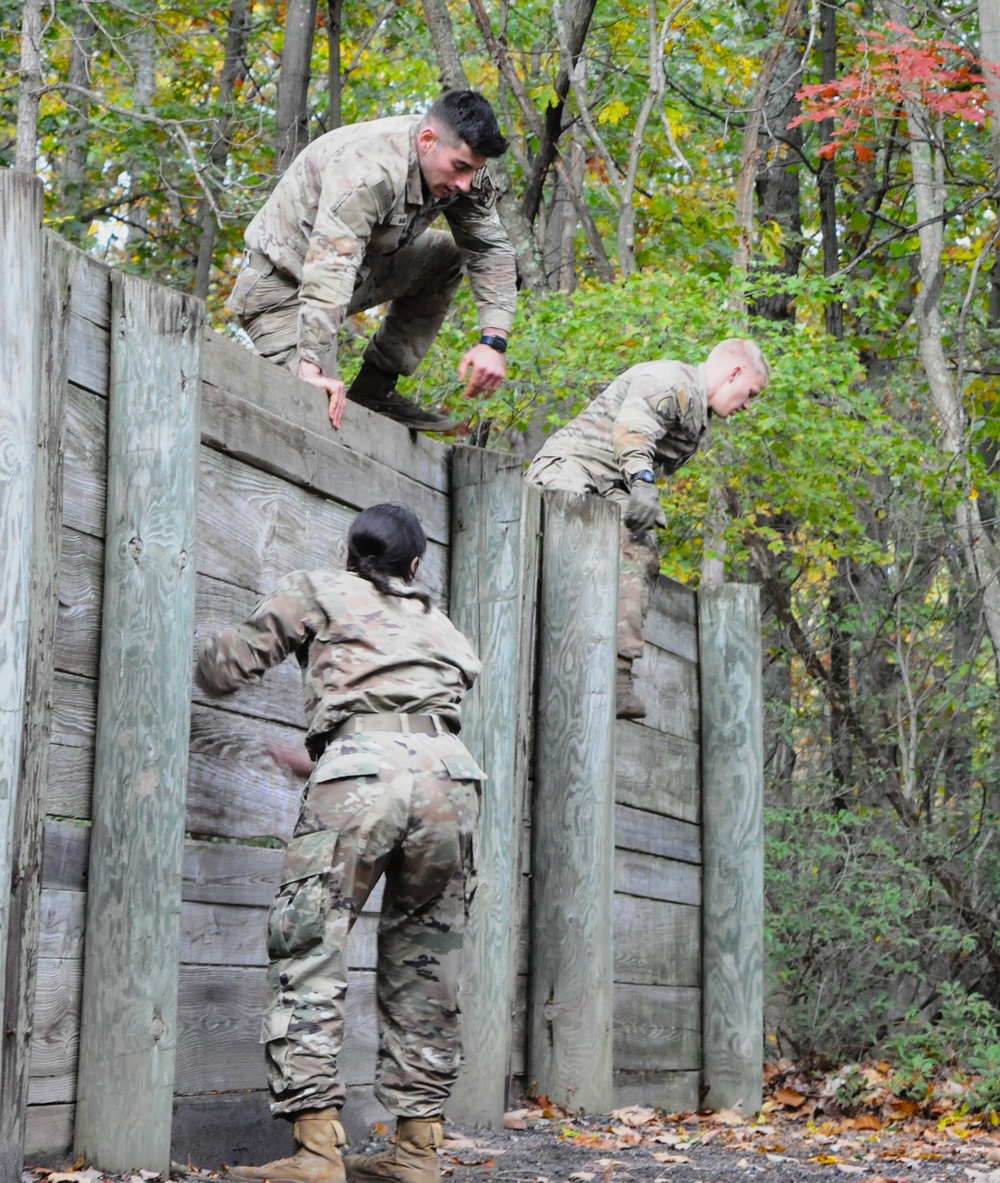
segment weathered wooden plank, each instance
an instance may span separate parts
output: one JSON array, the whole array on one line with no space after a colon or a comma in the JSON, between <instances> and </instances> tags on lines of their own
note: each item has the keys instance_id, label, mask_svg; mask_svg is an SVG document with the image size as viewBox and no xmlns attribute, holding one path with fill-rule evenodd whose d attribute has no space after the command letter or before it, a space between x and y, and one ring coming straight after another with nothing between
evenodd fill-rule
<instances>
[{"instance_id":1,"label":"weathered wooden plank","mask_svg":"<svg viewBox=\"0 0 1000 1183\"><path fill-rule=\"evenodd\" d=\"M7 990L0 1071L0 1145L17 1158L24 1140L36 967L39 954L41 875L50 749L58 611L62 502L63 440L66 396L67 322L77 254L65 247L54 235L45 235L43 252L42 345L32 566L32 591L28 621L28 652L20 791L15 814L6 974ZM16 1160L9 1163L0 1149L0 1174L21 1169Z\"/></svg>"},{"instance_id":2,"label":"weathered wooden plank","mask_svg":"<svg viewBox=\"0 0 1000 1183\"><path fill-rule=\"evenodd\" d=\"M629 1071L696 1070L701 1067L701 1018L702 992L695 987L616 984L614 990L614 1052L616 1069Z\"/></svg>"},{"instance_id":3,"label":"weathered wooden plank","mask_svg":"<svg viewBox=\"0 0 1000 1183\"><path fill-rule=\"evenodd\" d=\"M257 1164L288 1156L295 1149L291 1124L284 1120L272 1118L268 1109L269 1095L263 1091L181 1097L175 1101L171 1157L174 1161L193 1164L203 1170L215 1170L225 1165L244 1163ZM392 1126L392 1118L374 1098L369 1085L350 1085L340 1117L349 1141L358 1142L369 1137L376 1121Z\"/></svg>"},{"instance_id":4,"label":"weathered wooden plank","mask_svg":"<svg viewBox=\"0 0 1000 1183\"><path fill-rule=\"evenodd\" d=\"M720 1108L741 1104L750 1113L761 1104L763 1063L763 767L761 647L758 587L731 584L699 590L699 644L704 691L702 730L704 894L703 919L704 965L704 1077L708 1087L707 1104Z\"/></svg>"},{"instance_id":5,"label":"weathered wooden plank","mask_svg":"<svg viewBox=\"0 0 1000 1183\"><path fill-rule=\"evenodd\" d=\"M523 588L526 549L521 511L524 487L520 457L460 447L452 455L451 619L469 639L483 664L482 674L463 705L463 741L491 779L485 785L476 838L477 884L463 951L463 1067L448 1110L453 1119L494 1128L502 1128L511 1036L509 1015L514 1001L516 894L520 871L511 855L521 815L523 787L516 775L518 736L515 722L526 714L518 692L528 693L520 678Z\"/></svg>"},{"instance_id":6,"label":"weathered wooden plank","mask_svg":"<svg viewBox=\"0 0 1000 1183\"><path fill-rule=\"evenodd\" d=\"M58 584L58 617L55 648L58 668L62 671L93 679L98 675L101 606L103 595L103 543L98 539L73 528L63 526Z\"/></svg>"},{"instance_id":7,"label":"weathered wooden plank","mask_svg":"<svg viewBox=\"0 0 1000 1183\"><path fill-rule=\"evenodd\" d=\"M111 316L110 267L89 254L72 246L60 239L64 250L72 252L76 269L76 278L73 286L71 304L72 313L106 329L110 328Z\"/></svg>"},{"instance_id":8,"label":"weathered wooden plank","mask_svg":"<svg viewBox=\"0 0 1000 1183\"><path fill-rule=\"evenodd\" d=\"M692 662L647 644L642 658L635 662L633 667L638 694L647 708L647 715L641 725L697 743L700 738L698 666Z\"/></svg>"},{"instance_id":9,"label":"weathered wooden plank","mask_svg":"<svg viewBox=\"0 0 1000 1183\"><path fill-rule=\"evenodd\" d=\"M614 1075L614 1108L636 1105L655 1107L669 1114L683 1114L695 1112L700 1106L699 1096L700 1071L656 1072L634 1072L616 1071Z\"/></svg>"},{"instance_id":10,"label":"weathered wooden plank","mask_svg":"<svg viewBox=\"0 0 1000 1183\"><path fill-rule=\"evenodd\" d=\"M315 388L299 381L281 367L276 367L240 345L210 331L206 336L203 349L203 380L275 414L291 423L317 434L331 431L326 414L327 399ZM448 447L353 403L348 405L341 428L334 436L338 443L444 493L449 489Z\"/></svg>"},{"instance_id":11,"label":"weathered wooden plank","mask_svg":"<svg viewBox=\"0 0 1000 1183\"><path fill-rule=\"evenodd\" d=\"M259 1043L262 1015L266 998L266 969L187 966L181 969L179 985L177 1062L175 1092L181 1096L224 1090L263 1088L266 1082L263 1050ZM349 973L345 1020L345 1041L339 1065L344 1081L350 1084L372 1083L377 1042L374 993L374 975L363 970Z\"/></svg>"},{"instance_id":12,"label":"weathered wooden plank","mask_svg":"<svg viewBox=\"0 0 1000 1183\"><path fill-rule=\"evenodd\" d=\"M615 855L614 885L615 891L637 896L696 906L701 904L702 878L701 867L695 865L636 852L616 850Z\"/></svg>"},{"instance_id":13,"label":"weathered wooden plank","mask_svg":"<svg viewBox=\"0 0 1000 1183\"><path fill-rule=\"evenodd\" d=\"M298 776L278 764L268 750L270 745L296 746L302 743L303 731L218 709L195 706L191 709L189 779L185 829L196 834L243 838L272 836L287 842L296 821L303 782Z\"/></svg>"},{"instance_id":14,"label":"weathered wooden plank","mask_svg":"<svg viewBox=\"0 0 1000 1183\"><path fill-rule=\"evenodd\" d=\"M85 889L89 850L90 826L67 821L50 821L45 825L43 856L43 889L81 891Z\"/></svg>"},{"instance_id":15,"label":"weathered wooden plank","mask_svg":"<svg viewBox=\"0 0 1000 1183\"><path fill-rule=\"evenodd\" d=\"M62 1165L63 1156L68 1156L71 1148L75 1104L55 1104L29 1106L27 1110L24 1147L25 1163L32 1165Z\"/></svg>"},{"instance_id":16,"label":"weathered wooden plank","mask_svg":"<svg viewBox=\"0 0 1000 1183\"><path fill-rule=\"evenodd\" d=\"M184 899L203 903L269 907L276 893L284 855L284 850L245 846L234 843L216 843L188 840L185 844L182 895Z\"/></svg>"},{"instance_id":17,"label":"weathered wooden plank","mask_svg":"<svg viewBox=\"0 0 1000 1183\"><path fill-rule=\"evenodd\" d=\"M342 569L346 555L346 532L356 513L209 448L201 448L198 507L198 571L261 593L271 590L281 577L296 569ZM441 603L447 596L447 556L444 547L431 541L421 565L419 581Z\"/></svg>"},{"instance_id":18,"label":"weathered wooden plank","mask_svg":"<svg viewBox=\"0 0 1000 1183\"><path fill-rule=\"evenodd\" d=\"M611 1039L613 799L614 678L619 517L616 507L600 498L550 492L544 494L539 631L539 663L532 858L532 980L529 1025L529 1071L541 1091L558 1101L594 1112L606 1112L611 1102Z\"/></svg>"},{"instance_id":19,"label":"weathered wooden plank","mask_svg":"<svg viewBox=\"0 0 1000 1183\"><path fill-rule=\"evenodd\" d=\"M686 862L701 863L700 828L690 823L622 805L615 805L615 847L634 851L638 851Z\"/></svg>"},{"instance_id":20,"label":"weathered wooden plank","mask_svg":"<svg viewBox=\"0 0 1000 1183\"><path fill-rule=\"evenodd\" d=\"M72 383L102 398L107 398L110 387L110 330L73 311L70 322L69 378Z\"/></svg>"},{"instance_id":21,"label":"weathered wooden plank","mask_svg":"<svg viewBox=\"0 0 1000 1183\"><path fill-rule=\"evenodd\" d=\"M66 416L63 524L100 539L104 538L106 526L107 442L108 401L71 384L67 393Z\"/></svg>"},{"instance_id":22,"label":"weathered wooden plank","mask_svg":"<svg viewBox=\"0 0 1000 1183\"><path fill-rule=\"evenodd\" d=\"M653 588L649 612L643 626L643 634L647 643L693 662L697 662L697 609L696 594L694 590L664 576L660 576Z\"/></svg>"},{"instance_id":23,"label":"weathered wooden plank","mask_svg":"<svg viewBox=\"0 0 1000 1183\"><path fill-rule=\"evenodd\" d=\"M29 1104L64 1103L75 1099L79 1041L81 984L83 964L79 959L61 960L39 959L33 1014L34 1026L31 1038Z\"/></svg>"},{"instance_id":24,"label":"weathered wooden plank","mask_svg":"<svg viewBox=\"0 0 1000 1183\"><path fill-rule=\"evenodd\" d=\"M695 741L683 739L623 719L616 722L615 749L616 799L619 803L697 823L700 817L700 745Z\"/></svg>"},{"instance_id":25,"label":"weathered wooden plank","mask_svg":"<svg viewBox=\"0 0 1000 1183\"><path fill-rule=\"evenodd\" d=\"M701 917L697 907L619 894L614 899L614 924L616 935L614 951L614 975L616 983L689 986L701 986Z\"/></svg>"},{"instance_id":26,"label":"weathered wooden plank","mask_svg":"<svg viewBox=\"0 0 1000 1183\"><path fill-rule=\"evenodd\" d=\"M82 891L46 888L41 893L38 937L39 941L38 950L40 958L57 960L82 959L85 922L86 896Z\"/></svg>"},{"instance_id":27,"label":"weathered wooden plank","mask_svg":"<svg viewBox=\"0 0 1000 1183\"><path fill-rule=\"evenodd\" d=\"M108 448L109 452L107 534L90 870L75 1139L76 1149L108 1170L168 1169L175 1041L181 871L183 853L194 598L194 560L199 374L205 308L200 302L126 275L112 276L113 343Z\"/></svg>"},{"instance_id":28,"label":"weathered wooden plank","mask_svg":"<svg viewBox=\"0 0 1000 1183\"><path fill-rule=\"evenodd\" d=\"M448 544L448 499L446 494L423 485L409 475L344 445L327 423L312 431L207 382L203 387L202 439L208 446L322 496L327 496L358 510L383 500L408 505L419 517L427 537Z\"/></svg>"}]
</instances>

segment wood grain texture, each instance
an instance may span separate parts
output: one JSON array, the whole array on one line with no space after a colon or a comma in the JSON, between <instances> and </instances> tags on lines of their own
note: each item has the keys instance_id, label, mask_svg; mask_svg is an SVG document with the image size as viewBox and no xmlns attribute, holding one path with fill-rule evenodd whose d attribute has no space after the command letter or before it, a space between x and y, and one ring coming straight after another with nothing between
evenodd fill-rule
<instances>
[{"instance_id":1,"label":"wood grain texture","mask_svg":"<svg viewBox=\"0 0 1000 1183\"><path fill-rule=\"evenodd\" d=\"M731 584L699 591L699 644L704 691L702 728L704 901L704 1077L709 1089L706 1103L719 1109L740 1104L751 1113L761 1104L763 1031L763 766L761 660L759 588Z\"/></svg>"},{"instance_id":2,"label":"wood grain texture","mask_svg":"<svg viewBox=\"0 0 1000 1183\"><path fill-rule=\"evenodd\" d=\"M352 509L317 496L274 475L260 471L208 447L203 447L200 454L198 512L198 572L254 591L258 596L272 589L281 577L296 569L343 569L346 554L346 533L356 514ZM442 604L447 598L447 558L446 549L432 540L422 562L418 582Z\"/></svg>"},{"instance_id":3,"label":"wood grain texture","mask_svg":"<svg viewBox=\"0 0 1000 1183\"><path fill-rule=\"evenodd\" d=\"M216 333L205 334L203 374L205 383L248 401L296 426L318 435L328 434L339 444L445 494L449 489L448 446L440 443L353 403L347 407L341 427L337 433L331 431L326 413L326 399L316 388L300 381L283 368L275 366L239 344Z\"/></svg>"},{"instance_id":4,"label":"wood grain texture","mask_svg":"<svg viewBox=\"0 0 1000 1183\"><path fill-rule=\"evenodd\" d=\"M697 607L696 592L687 586L661 575L654 586L651 597L650 609L643 626L643 634L646 642L660 649L693 662L698 661L697 640Z\"/></svg>"},{"instance_id":5,"label":"wood grain texture","mask_svg":"<svg viewBox=\"0 0 1000 1183\"><path fill-rule=\"evenodd\" d=\"M693 742L699 742L699 689L698 664L647 643L642 657L634 663L633 670L637 693L647 708L647 715L640 725Z\"/></svg>"},{"instance_id":6,"label":"wood grain texture","mask_svg":"<svg viewBox=\"0 0 1000 1183\"><path fill-rule=\"evenodd\" d=\"M696 988L675 986L616 984L614 988L614 1064L616 1069L633 1071L682 1070L697 1070L701 1065L701 1026L702 992Z\"/></svg>"},{"instance_id":7,"label":"wood grain texture","mask_svg":"<svg viewBox=\"0 0 1000 1183\"><path fill-rule=\"evenodd\" d=\"M700 866L657 857L645 853L615 850L614 891L650 899L664 900L698 907L701 903L702 893L702 870Z\"/></svg>"},{"instance_id":8,"label":"wood grain texture","mask_svg":"<svg viewBox=\"0 0 1000 1183\"><path fill-rule=\"evenodd\" d=\"M66 413L64 492L63 521L67 525L103 541L106 526L108 401L70 383L67 396Z\"/></svg>"},{"instance_id":9,"label":"wood grain texture","mask_svg":"<svg viewBox=\"0 0 1000 1183\"><path fill-rule=\"evenodd\" d=\"M615 1108L635 1105L656 1107L666 1113L691 1113L700 1107L699 1097L700 1071L658 1071L638 1072L616 1071L614 1075L614 1104Z\"/></svg>"},{"instance_id":10,"label":"wood grain texture","mask_svg":"<svg viewBox=\"0 0 1000 1183\"><path fill-rule=\"evenodd\" d=\"M168 1169L176 1022L181 870L183 853L194 598L194 552L200 350L204 318L202 303L126 275L112 276L112 347L105 575L83 992L75 1144L81 1153L107 1170Z\"/></svg>"},{"instance_id":11,"label":"wood grain texture","mask_svg":"<svg viewBox=\"0 0 1000 1183\"><path fill-rule=\"evenodd\" d=\"M42 1165L63 1166L71 1150L75 1105L71 1103L32 1106L27 1111L24 1145L24 1161Z\"/></svg>"},{"instance_id":12,"label":"wood grain texture","mask_svg":"<svg viewBox=\"0 0 1000 1183\"><path fill-rule=\"evenodd\" d=\"M697 864L701 862L700 828L690 823L623 805L615 805L615 843L617 848L648 853L663 857Z\"/></svg>"},{"instance_id":13,"label":"wood grain texture","mask_svg":"<svg viewBox=\"0 0 1000 1183\"><path fill-rule=\"evenodd\" d=\"M614 951L614 976L616 984L701 986L701 920L699 910L693 906L616 894L614 901L614 927L617 934ZM665 1063L659 1067L672 1067Z\"/></svg>"},{"instance_id":14,"label":"wood grain texture","mask_svg":"<svg viewBox=\"0 0 1000 1183\"><path fill-rule=\"evenodd\" d=\"M92 320L81 315L74 310L70 322L69 378L73 384L106 400L110 387L110 344L111 334L108 328L96 325Z\"/></svg>"},{"instance_id":15,"label":"wood grain texture","mask_svg":"<svg viewBox=\"0 0 1000 1183\"><path fill-rule=\"evenodd\" d=\"M482 673L463 704L463 741L490 779L485 783L476 837L477 885L463 951L463 1067L448 1107L450 1118L479 1126L502 1128L511 1044L511 1015L515 983L516 893L520 871L515 857L517 827L521 817L523 786L516 775L519 738L515 723L526 711L517 694L527 689L520 679L524 558L522 465L519 457L460 447L452 453L451 588L451 620L468 637L483 663Z\"/></svg>"},{"instance_id":16,"label":"wood grain texture","mask_svg":"<svg viewBox=\"0 0 1000 1183\"><path fill-rule=\"evenodd\" d=\"M700 818L700 746L698 742L681 738L624 720L617 720L615 737L616 799L619 803L697 824Z\"/></svg>"},{"instance_id":17,"label":"wood grain texture","mask_svg":"<svg viewBox=\"0 0 1000 1183\"><path fill-rule=\"evenodd\" d=\"M537 744L535 765L532 867L532 968L529 1023L529 1074L553 1100L593 1112L607 1112L611 1101L611 1044L613 797L614 676L617 588L618 508L599 498L549 492L544 495L538 654Z\"/></svg>"},{"instance_id":18,"label":"wood grain texture","mask_svg":"<svg viewBox=\"0 0 1000 1183\"><path fill-rule=\"evenodd\" d=\"M50 747L60 556L62 497L62 445L65 422L67 323L74 264L72 253L52 234L43 239L42 338L31 584L20 790L15 811L11 865L9 938L6 955L6 995L0 1059L0 1148L0 1175L19 1172L18 1157L24 1140L35 977L38 953L42 853Z\"/></svg>"},{"instance_id":19,"label":"wood grain texture","mask_svg":"<svg viewBox=\"0 0 1000 1183\"><path fill-rule=\"evenodd\" d=\"M407 505L418 515L427 537L447 545L449 532L447 495L417 482L406 473L344 445L326 422L315 432L209 383L203 384L202 439L208 446L320 495L330 497L356 510L384 500Z\"/></svg>"}]
</instances>

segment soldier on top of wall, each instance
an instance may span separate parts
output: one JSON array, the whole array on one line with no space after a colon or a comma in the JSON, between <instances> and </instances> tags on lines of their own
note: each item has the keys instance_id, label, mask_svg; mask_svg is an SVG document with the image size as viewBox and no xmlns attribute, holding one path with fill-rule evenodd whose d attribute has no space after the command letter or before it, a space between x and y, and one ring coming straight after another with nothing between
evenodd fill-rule
<instances>
[{"instance_id":1,"label":"soldier on top of wall","mask_svg":"<svg viewBox=\"0 0 1000 1183\"><path fill-rule=\"evenodd\" d=\"M294 836L286 848L280 888L268 918L268 1002L262 1026L273 1115L293 1121L297 1153L261 1167L233 1167L228 1177L253 1183L345 1183L345 1168L355 1183L438 1183L443 1107L458 1074L461 1058L458 994L463 934L474 885L473 838L485 776L458 737L461 701L481 669L468 641L412 582L427 541L414 514L402 506L381 503L358 514L347 535L347 572L293 572L242 623L198 643L197 682L209 695L231 694L293 653L304 670L308 751L316 762L304 791ZM397 1142L387 1155L341 1157L344 1134L338 1118L346 1093L339 1057L343 1045L348 934L383 872L385 886L378 933L376 981L379 1044L374 1094L397 1119Z\"/></svg>"},{"instance_id":2,"label":"soldier on top of wall","mask_svg":"<svg viewBox=\"0 0 1000 1183\"><path fill-rule=\"evenodd\" d=\"M487 159L502 155L507 145L488 100L474 91L451 91L437 99L426 114L397 116L336 129L311 142L294 160L245 232L246 261L228 301L260 354L327 392L331 424L339 427L346 393L337 366L337 334L346 316L388 301L386 315L365 350L362 367L345 398L387 415L415 430L453 430L451 420L419 406L394 390L398 376L412 374L437 335L464 272L468 273L479 314L481 337L462 357L458 370L468 396L495 390L505 377L505 349L515 310L516 284L514 253L495 209L495 193L486 169ZM452 233L427 229L443 213Z\"/></svg>"},{"instance_id":3,"label":"soldier on top of wall","mask_svg":"<svg viewBox=\"0 0 1000 1183\"><path fill-rule=\"evenodd\" d=\"M760 348L751 340L733 337L715 346L704 363L693 366L666 359L634 365L614 381L578 416L550 437L529 465L525 478L543 488L601 495L618 505L621 510L617 644L617 717L639 719L647 713L632 683L632 662L643 653L642 627L660 565L654 527L666 524L655 480L683 466L696 452L705 436L711 415L725 418L747 407L768 382L769 368Z\"/></svg>"}]
</instances>

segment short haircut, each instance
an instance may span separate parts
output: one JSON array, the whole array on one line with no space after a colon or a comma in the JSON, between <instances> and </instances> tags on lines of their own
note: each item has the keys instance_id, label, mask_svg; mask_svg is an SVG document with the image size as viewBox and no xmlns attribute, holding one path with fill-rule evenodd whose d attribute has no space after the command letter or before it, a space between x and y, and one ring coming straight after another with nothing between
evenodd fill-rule
<instances>
[{"instance_id":1,"label":"short haircut","mask_svg":"<svg viewBox=\"0 0 1000 1183\"><path fill-rule=\"evenodd\" d=\"M770 371L768 363L759 345L753 339L733 337L719 342L711 351L709 357L722 356L738 358L750 367L762 381L762 385L766 385L770 376Z\"/></svg>"},{"instance_id":2,"label":"short haircut","mask_svg":"<svg viewBox=\"0 0 1000 1183\"><path fill-rule=\"evenodd\" d=\"M471 90L447 91L434 102L427 113L427 118L440 126L446 128L476 155L488 158L500 157L507 149L507 141L501 133L495 114L488 100L478 92Z\"/></svg>"}]
</instances>

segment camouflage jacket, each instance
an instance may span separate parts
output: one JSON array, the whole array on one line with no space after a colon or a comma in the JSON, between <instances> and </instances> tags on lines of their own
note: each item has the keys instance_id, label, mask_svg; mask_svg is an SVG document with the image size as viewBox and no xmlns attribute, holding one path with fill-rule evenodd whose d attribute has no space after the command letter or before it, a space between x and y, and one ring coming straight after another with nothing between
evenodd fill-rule
<instances>
[{"instance_id":1,"label":"camouflage jacket","mask_svg":"<svg viewBox=\"0 0 1000 1183\"><path fill-rule=\"evenodd\" d=\"M336 336L368 253L389 255L421 235L440 214L444 214L464 259L478 309L481 327L510 331L515 310L516 276L514 253L495 209L495 193L485 167L476 174L470 193L439 199L425 195L415 139L421 116L408 114L336 129L314 140L295 158L245 232L247 249L266 255L277 269L293 277L300 285L299 355L331 374L336 374Z\"/></svg>"},{"instance_id":2,"label":"camouflage jacket","mask_svg":"<svg viewBox=\"0 0 1000 1183\"><path fill-rule=\"evenodd\" d=\"M261 678L264 672L294 652L303 671L308 739L324 734L353 714L380 712L436 714L459 729L461 700L482 668L469 643L441 611L433 607L426 614L420 601L383 595L368 582L351 573L296 571L285 577L241 625L201 639L196 654L196 681L208 695L224 695Z\"/></svg>"},{"instance_id":3,"label":"camouflage jacket","mask_svg":"<svg viewBox=\"0 0 1000 1183\"><path fill-rule=\"evenodd\" d=\"M526 472L529 480L553 458L573 458L588 472L599 495L630 488L635 473L652 469L658 477L676 471L696 453L708 429L709 413L704 365L693 366L670 360L659 360L633 366L611 383L586 409L558 431L543 445Z\"/></svg>"}]
</instances>

